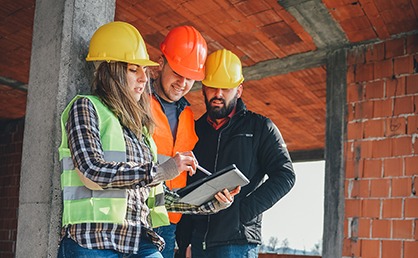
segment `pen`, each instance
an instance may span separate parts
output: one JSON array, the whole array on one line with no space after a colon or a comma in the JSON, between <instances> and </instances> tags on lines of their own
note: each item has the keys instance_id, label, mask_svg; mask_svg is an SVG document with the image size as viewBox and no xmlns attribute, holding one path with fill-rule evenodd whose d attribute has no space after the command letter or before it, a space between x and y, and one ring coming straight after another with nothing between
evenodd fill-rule
<instances>
[{"instance_id":1,"label":"pen","mask_svg":"<svg viewBox=\"0 0 418 258\"><path fill-rule=\"evenodd\" d=\"M207 170L199 165L197 165L197 168L201 171L205 173L205 174L209 176L213 174L211 173Z\"/></svg>"}]
</instances>

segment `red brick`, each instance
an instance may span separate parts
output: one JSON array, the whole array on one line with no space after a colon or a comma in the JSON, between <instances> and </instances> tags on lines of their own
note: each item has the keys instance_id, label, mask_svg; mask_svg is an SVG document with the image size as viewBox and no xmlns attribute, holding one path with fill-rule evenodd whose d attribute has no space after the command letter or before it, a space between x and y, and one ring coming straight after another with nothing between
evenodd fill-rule
<instances>
[{"instance_id":1,"label":"red brick","mask_svg":"<svg viewBox=\"0 0 418 258\"><path fill-rule=\"evenodd\" d=\"M370 82L366 84L365 89L365 98L368 99L374 99L378 98L379 99L384 97L384 82L383 80L379 80L379 81Z\"/></svg>"},{"instance_id":2,"label":"red brick","mask_svg":"<svg viewBox=\"0 0 418 258\"><path fill-rule=\"evenodd\" d=\"M378 179L374 180L371 180L370 183L370 196L373 197L389 197L390 183L390 179Z\"/></svg>"},{"instance_id":3,"label":"red brick","mask_svg":"<svg viewBox=\"0 0 418 258\"><path fill-rule=\"evenodd\" d=\"M383 240L382 243L382 254L381 258L403 258L402 253L402 242L400 241L387 241Z\"/></svg>"},{"instance_id":4,"label":"red brick","mask_svg":"<svg viewBox=\"0 0 418 258\"><path fill-rule=\"evenodd\" d=\"M412 116L409 116L407 119L408 128L408 132L407 133L411 135L411 134L418 133L418 116L416 115Z\"/></svg>"},{"instance_id":5,"label":"red brick","mask_svg":"<svg viewBox=\"0 0 418 258\"><path fill-rule=\"evenodd\" d=\"M365 53L363 48L356 48L348 52L347 57L347 64L355 67L355 64L361 64L365 63Z\"/></svg>"},{"instance_id":6,"label":"red brick","mask_svg":"<svg viewBox=\"0 0 418 258\"><path fill-rule=\"evenodd\" d=\"M355 199L346 199L345 202L345 216L348 217L358 217L361 213L361 200Z\"/></svg>"},{"instance_id":7,"label":"red brick","mask_svg":"<svg viewBox=\"0 0 418 258\"><path fill-rule=\"evenodd\" d=\"M403 77L388 79L386 81L386 88L387 90L386 95L387 97L400 96L405 95L405 91L406 79L408 77L403 76Z\"/></svg>"},{"instance_id":8,"label":"red brick","mask_svg":"<svg viewBox=\"0 0 418 258\"><path fill-rule=\"evenodd\" d=\"M353 65L349 65L351 66L348 66L347 70L346 81L347 79L347 84L351 84L355 83L355 67Z\"/></svg>"},{"instance_id":9,"label":"red brick","mask_svg":"<svg viewBox=\"0 0 418 258\"><path fill-rule=\"evenodd\" d=\"M412 96L407 96L403 97L396 97L394 100L394 115L409 114L414 113L414 100Z\"/></svg>"},{"instance_id":10,"label":"red brick","mask_svg":"<svg viewBox=\"0 0 418 258\"><path fill-rule=\"evenodd\" d=\"M363 238L368 238L370 237L371 227L371 220L369 219L362 219L361 217L358 221L358 237Z\"/></svg>"},{"instance_id":11,"label":"red brick","mask_svg":"<svg viewBox=\"0 0 418 258\"><path fill-rule=\"evenodd\" d=\"M378 100L372 101L374 106L373 109L373 118L389 117L392 116L392 99L386 99L384 100Z\"/></svg>"},{"instance_id":12,"label":"red brick","mask_svg":"<svg viewBox=\"0 0 418 258\"><path fill-rule=\"evenodd\" d=\"M363 159L357 160L351 159L347 159L346 162L346 175L345 175L347 179L362 177L363 165Z\"/></svg>"},{"instance_id":13,"label":"red brick","mask_svg":"<svg viewBox=\"0 0 418 258\"><path fill-rule=\"evenodd\" d=\"M414 63L413 56L404 56L406 57L402 57L396 58L394 60L394 69L395 75L408 74L413 73L414 69Z\"/></svg>"},{"instance_id":14,"label":"red brick","mask_svg":"<svg viewBox=\"0 0 418 258\"><path fill-rule=\"evenodd\" d=\"M366 159L364 160L364 164L363 177L366 178L381 178L382 176L382 161L379 159Z\"/></svg>"},{"instance_id":15,"label":"red brick","mask_svg":"<svg viewBox=\"0 0 418 258\"><path fill-rule=\"evenodd\" d=\"M370 81L374 79L374 65L373 63L369 63L367 64L358 64L356 65L355 74L355 81L358 82L366 81Z\"/></svg>"},{"instance_id":16,"label":"red brick","mask_svg":"<svg viewBox=\"0 0 418 258\"><path fill-rule=\"evenodd\" d=\"M404 175L403 160L403 158L388 158L390 159L385 159L383 162L383 171L384 177L395 177Z\"/></svg>"},{"instance_id":17,"label":"red brick","mask_svg":"<svg viewBox=\"0 0 418 258\"><path fill-rule=\"evenodd\" d=\"M417 240L418 240L418 220L415 220L415 224L414 239Z\"/></svg>"},{"instance_id":18,"label":"red brick","mask_svg":"<svg viewBox=\"0 0 418 258\"><path fill-rule=\"evenodd\" d=\"M343 241L343 256L346 257L360 257L361 241L350 239L345 238Z\"/></svg>"},{"instance_id":19,"label":"red brick","mask_svg":"<svg viewBox=\"0 0 418 258\"><path fill-rule=\"evenodd\" d=\"M405 39L403 38L399 38L401 39L397 39L386 41L385 44L386 45L385 58L387 59L398 56L400 56L404 55L405 51Z\"/></svg>"},{"instance_id":20,"label":"red brick","mask_svg":"<svg viewBox=\"0 0 418 258\"><path fill-rule=\"evenodd\" d=\"M406 77L406 94L413 94L418 93L418 75L411 75Z\"/></svg>"},{"instance_id":21,"label":"red brick","mask_svg":"<svg viewBox=\"0 0 418 258\"><path fill-rule=\"evenodd\" d=\"M383 60L384 59L385 51L385 47L384 43L380 43L372 45L366 49L366 62ZM378 63L377 61L376 63Z\"/></svg>"},{"instance_id":22,"label":"red brick","mask_svg":"<svg viewBox=\"0 0 418 258\"><path fill-rule=\"evenodd\" d=\"M418 154L418 141L415 141L414 145L413 143L413 149L415 154Z\"/></svg>"},{"instance_id":23,"label":"red brick","mask_svg":"<svg viewBox=\"0 0 418 258\"><path fill-rule=\"evenodd\" d=\"M391 188L392 192L391 196L394 197L407 197L411 196L412 185L412 181L411 178L393 178L392 181L392 186Z\"/></svg>"},{"instance_id":24,"label":"red brick","mask_svg":"<svg viewBox=\"0 0 418 258\"><path fill-rule=\"evenodd\" d=\"M360 153L360 157L365 158L372 158L373 150L373 145L374 141L364 141L360 142L356 142L355 148L357 148L357 143L359 148ZM364 174L364 169L363 172Z\"/></svg>"},{"instance_id":25,"label":"red brick","mask_svg":"<svg viewBox=\"0 0 418 258\"><path fill-rule=\"evenodd\" d=\"M411 155L412 153L412 146L413 148L412 141L412 137L401 137L397 138L392 138L392 156L400 156Z\"/></svg>"},{"instance_id":26,"label":"red brick","mask_svg":"<svg viewBox=\"0 0 418 258\"><path fill-rule=\"evenodd\" d=\"M402 258L416 258L416 257L418 253L418 241L413 242L407 241L405 241L404 244L404 257Z\"/></svg>"},{"instance_id":27,"label":"red brick","mask_svg":"<svg viewBox=\"0 0 418 258\"><path fill-rule=\"evenodd\" d=\"M410 176L414 175L418 175L418 156L414 156L412 157L405 157L405 175Z\"/></svg>"},{"instance_id":28,"label":"red brick","mask_svg":"<svg viewBox=\"0 0 418 258\"><path fill-rule=\"evenodd\" d=\"M373 102L369 101L370 102L364 102L356 103L355 108L355 118L357 119L372 118L373 116Z\"/></svg>"},{"instance_id":29,"label":"red brick","mask_svg":"<svg viewBox=\"0 0 418 258\"><path fill-rule=\"evenodd\" d=\"M382 215L383 218L401 218L402 216L402 200L400 199L385 199L387 200L383 200L383 204Z\"/></svg>"},{"instance_id":30,"label":"red brick","mask_svg":"<svg viewBox=\"0 0 418 258\"><path fill-rule=\"evenodd\" d=\"M352 180L345 180L344 184L345 192L344 194L345 198L350 199L358 197L359 189L359 184L357 180L356 180L350 179Z\"/></svg>"},{"instance_id":31,"label":"red brick","mask_svg":"<svg viewBox=\"0 0 418 258\"><path fill-rule=\"evenodd\" d=\"M356 104L354 103L348 103L347 106L347 121L353 121L355 119L356 113Z\"/></svg>"},{"instance_id":32,"label":"red brick","mask_svg":"<svg viewBox=\"0 0 418 258\"><path fill-rule=\"evenodd\" d=\"M406 134L407 127L406 124L406 118L404 117L391 117L386 120L386 128L385 132L386 132L385 136L389 136L402 135Z\"/></svg>"},{"instance_id":33,"label":"red brick","mask_svg":"<svg viewBox=\"0 0 418 258\"><path fill-rule=\"evenodd\" d=\"M361 255L358 257L371 258L376 258L380 257L380 241L378 240L361 240Z\"/></svg>"},{"instance_id":34,"label":"red brick","mask_svg":"<svg viewBox=\"0 0 418 258\"><path fill-rule=\"evenodd\" d=\"M344 144L344 149L345 159L348 160L353 160L354 158L354 147L355 141L345 141Z\"/></svg>"},{"instance_id":35,"label":"red brick","mask_svg":"<svg viewBox=\"0 0 418 258\"><path fill-rule=\"evenodd\" d=\"M381 201L378 199L364 199L362 202L362 217L365 218L379 218L380 216L381 205Z\"/></svg>"},{"instance_id":36,"label":"red brick","mask_svg":"<svg viewBox=\"0 0 418 258\"><path fill-rule=\"evenodd\" d=\"M405 210L404 217L407 218L418 218L418 198L406 198L405 201Z\"/></svg>"},{"instance_id":37,"label":"red brick","mask_svg":"<svg viewBox=\"0 0 418 258\"><path fill-rule=\"evenodd\" d=\"M413 54L418 52L418 34L413 35L409 36L406 39L406 46L407 54Z\"/></svg>"},{"instance_id":38,"label":"red brick","mask_svg":"<svg viewBox=\"0 0 418 258\"><path fill-rule=\"evenodd\" d=\"M369 138L378 137L384 137L385 133L385 120L383 119L377 119L373 120L369 120L365 122L364 123L364 137L365 139Z\"/></svg>"},{"instance_id":39,"label":"red brick","mask_svg":"<svg viewBox=\"0 0 418 258\"><path fill-rule=\"evenodd\" d=\"M366 180L362 179L363 180L358 180L359 182L359 186L358 193L359 197L364 198L368 198L370 195L370 180Z\"/></svg>"},{"instance_id":40,"label":"red brick","mask_svg":"<svg viewBox=\"0 0 418 258\"><path fill-rule=\"evenodd\" d=\"M351 140L352 139L362 139L363 137L363 123L361 122L351 122L347 124L347 139Z\"/></svg>"},{"instance_id":41,"label":"red brick","mask_svg":"<svg viewBox=\"0 0 418 258\"><path fill-rule=\"evenodd\" d=\"M364 99L364 86L361 84L356 84L352 83L354 84L349 84L347 87L347 103L349 103L361 101Z\"/></svg>"},{"instance_id":42,"label":"red brick","mask_svg":"<svg viewBox=\"0 0 418 258\"><path fill-rule=\"evenodd\" d=\"M393 220L392 223L392 236L393 238L408 239L412 239L413 237L413 224L414 220Z\"/></svg>"},{"instance_id":43,"label":"red brick","mask_svg":"<svg viewBox=\"0 0 418 258\"><path fill-rule=\"evenodd\" d=\"M380 61L375 63L374 68L374 75L375 79L379 79L390 78L394 75L393 63L393 59L389 59L387 60Z\"/></svg>"},{"instance_id":44,"label":"red brick","mask_svg":"<svg viewBox=\"0 0 418 258\"><path fill-rule=\"evenodd\" d=\"M388 139L379 140L375 140L372 144L372 157L374 158L391 157L392 155L392 144L393 144L390 138L386 138Z\"/></svg>"},{"instance_id":45,"label":"red brick","mask_svg":"<svg viewBox=\"0 0 418 258\"><path fill-rule=\"evenodd\" d=\"M418 96L415 95L414 98L414 103L413 104L415 108L414 111L414 113L418 114Z\"/></svg>"}]
</instances>

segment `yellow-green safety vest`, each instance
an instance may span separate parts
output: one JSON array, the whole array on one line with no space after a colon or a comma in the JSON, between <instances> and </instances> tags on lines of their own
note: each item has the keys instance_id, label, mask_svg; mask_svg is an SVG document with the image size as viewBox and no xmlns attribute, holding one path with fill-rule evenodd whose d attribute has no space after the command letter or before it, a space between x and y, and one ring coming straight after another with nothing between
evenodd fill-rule
<instances>
[{"instance_id":1,"label":"yellow-green safety vest","mask_svg":"<svg viewBox=\"0 0 418 258\"><path fill-rule=\"evenodd\" d=\"M65 109L61 117L62 140L59 149L59 155L62 167L61 182L61 186L63 193L63 206L62 225L85 223L109 223L122 224L126 217L127 203L127 190L121 189L92 190L86 187L76 170L73 163L68 145L68 140L65 125L68 118L69 112L74 101L79 98L88 98L92 103L97 113L99 122L100 138L104 154L104 159L108 161L126 162L126 148L122 128L116 116L102 103L98 97L86 95L79 95L73 98ZM158 221L165 217L168 225L167 212L163 203L163 209L160 206L150 207L151 219L154 224L155 216ZM149 134L145 130L146 139L156 161L156 149L155 144ZM156 189L151 189L150 195L159 192L164 193L161 183Z\"/></svg>"}]
</instances>

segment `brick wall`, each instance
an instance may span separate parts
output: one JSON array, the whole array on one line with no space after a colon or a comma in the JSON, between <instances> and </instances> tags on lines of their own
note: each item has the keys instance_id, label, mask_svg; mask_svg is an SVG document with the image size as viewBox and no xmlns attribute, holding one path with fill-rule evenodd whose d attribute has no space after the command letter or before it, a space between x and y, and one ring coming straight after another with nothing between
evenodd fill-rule
<instances>
[{"instance_id":1,"label":"brick wall","mask_svg":"<svg viewBox=\"0 0 418 258\"><path fill-rule=\"evenodd\" d=\"M347 93L348 116L346 148L345 215L343 257L378 258L418 258L418 199L416 191L418 186L418 35L412 35L350 50L348 54Z\"/></svg>"},{"instance_id":2,"label":"brick wall","mask_svg":"<svg viewBox=\"0 0 418 258\"><path fill-rule=\"evenodd\" d=\"M18 120L0 121L0 257L5 258L13 258L15 254L17 227L17 217L19 198L19 189L22 151L24 123L24 119L20 119Z\"/></svg>"}]
</instances>

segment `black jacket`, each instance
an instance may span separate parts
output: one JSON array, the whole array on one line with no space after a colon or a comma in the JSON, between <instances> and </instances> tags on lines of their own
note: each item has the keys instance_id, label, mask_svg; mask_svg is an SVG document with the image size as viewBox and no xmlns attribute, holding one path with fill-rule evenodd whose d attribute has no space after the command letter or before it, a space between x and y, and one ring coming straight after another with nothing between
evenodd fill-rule
<instances>
[{"instance_id":1,"label":"black jacket","mask_svg":"<svg viewBox=\"0 0 418 258\"><path fill-rule=\"evenodd\" d=\"M246 176L250 181L235 198L234 203L227 209L213 215L190 215L194 229L194 237L202 237L207 247L229 244L243 244L252 243L261 244L261 225L262 213L271 207L291 190L295 182L295 176L291 160L285 143L279 130L270 119L247 110L242 100L238 99L236 113L227 124L217 131L207 121L207 114L203 115L196 123L196 130L199 140L193 151L200 165L212 171L218 171L231 164L235 164ZM187 178L189 183L193 182L206 175L199 172L192 177Z\"/></svg>"}]
</instances>

